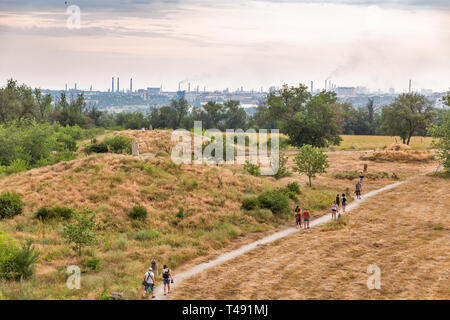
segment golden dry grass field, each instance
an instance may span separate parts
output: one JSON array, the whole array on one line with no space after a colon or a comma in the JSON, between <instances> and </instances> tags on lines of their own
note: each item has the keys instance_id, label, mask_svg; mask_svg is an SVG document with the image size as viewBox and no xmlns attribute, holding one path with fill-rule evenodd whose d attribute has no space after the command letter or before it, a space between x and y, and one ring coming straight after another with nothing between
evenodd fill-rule
<instances>
[{"instance_id":1,"label":"golden dry grass field","mask_svg":"<svg viewBox=\"0 0 450 320\"><path fill-rule=\"evenodd\" d=\"M382 149L394 143L400 143L403 141L398 137L387 136L353 135L341 135L343 140L340 145L334 148L338 150L346 150L353 149L357 150L372 149ZM432 137L425 137L415 136L411 138L410 147L413 149L427 149L431 147Z\"/></svg>"},{"instance_id":2,"label":"golden dry grass field","mask_svg":"<svg viewBox=\"0 0 450 320\"><path fill-rule=\"evenodd\" d=\"M194 265L292 224L291 219L285 216L261 220L247 214L241 208L242 200L249 196L257 195L264 191L284 186L293 180L300 184L302 192L298 197L298 205L311 208L313 219L326 213L336 193L343 193L348 186L353 191L355 181L335 178L334 174L345 171L362 170L365 163L369 165L369 173L388 173L387 178L365 181L363 192L379 188L395 181L391 176L393 172L401 179L436 168L436 162L397 163L393 162L382 163L360 160L367 151L328 151L330 166L327 173L316 178L312 188L306 187L307 177L297 174L276 181L273 177L253 177L239 165L187 165L175 166L170 159L170 131L158 130L144 132L128 130L107 134L112 135L125 135L139 139L141 153L148 153L152 155L137 157L113 154L94 155L0 178L0 191L14 191L20 193L25 204L24 213L9 220L0 220L0 231L19 241L32 238L41 254L34 277L22 282L0 281L0 299L100 299L113 290L123 292L126 299L137 299L141 292L141 277L154 259L160 265L167 263L176 271ZM34 218L35 213L40 207L62 205L78 210L88 208L96 212L99 222L99 241L94 247L86 249L80 258L71 250L61 235L62 221L43 222ZM69 290L66 286L66 268L70 265L79 265L82 269L82 290ZM144 223L133 220L127 216L134 205L141 205L150 212ZM99 270L91 270L83 266L86 260L92 257L99 258L103 267ZM289 167L293 166L293 152L289 150Z\"/></svg>"},{"instance_id":3,"label":"golden dry grass field","mask_svg":"<svg viewBox=\"0 0 450 320\"><path fill-rule=\"evenodd\" d=\"M398 187L369 199L349 214L349 223L338 230L325 226L320 226L262 246L229 262L186 280L176 288L171 298L176 299L439 299L450 299L450 199L448 195L450 180L431 176L421 176ZM366 283L368 278L367 267L372 264L377 265L381 270L381 290L368 290Z\"/></svg>"}]
</instances>

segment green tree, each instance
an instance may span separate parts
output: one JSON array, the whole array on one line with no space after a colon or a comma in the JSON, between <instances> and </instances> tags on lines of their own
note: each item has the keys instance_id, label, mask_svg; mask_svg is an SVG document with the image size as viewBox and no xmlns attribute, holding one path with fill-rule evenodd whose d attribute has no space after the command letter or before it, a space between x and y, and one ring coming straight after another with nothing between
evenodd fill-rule
<instances>
[{"instance_id":1,"label":"green tree","mask_svg":"<svg viewBox=\"0 0 450 320\"><path fill-rule=\"evenodd\" d=\"M433 141L433 145L438 149L438 155L441 162L447 172L450 172L450 110L444 110L442 113L442 123L439 125L434 125L428 130L432 137L437 139ZM444 95L443 102L448 106L450 106L450 91L445 97Z\"/></svg>"},{"instance_id":2,"label":"green tree","mask_svg":"<svg viewBox=\"0 0 450 320\"><path fill-rule=\"evenodd\" d=\"M325 173L329 165L327 158L327 155L322 152L319 148L308 145L303 145L300 149L294 160L297 166L293 170L307 175L309 179L309 185L312 186L311 178L315 178L316 174Z\"/></svg>"},{"instance_id":3,"label":"green tree","mask_svg":"<svg viewBox=\"0 0 450 320\"><path fill-rule=\"evenodd\" d=\"M268 111L269 116L277 120L280 131L288 135L290 139L290 143L295 146L301 146L308 144L319 147L324 147L330 145L336 145L340 143L340 128L336 121L335 113L331 107L338 101L335 92L328 92L324 91L314 96L310 94L307 87L303 85L299 85L299 87L289 87L285 84L281 89L270 93L267 99Z\"/></svg>"},{"instance_id":4,"label":"green tree","mask_svg":"<svg viewBox=\"0 0 450 320\"><path fill-rule=\"evenodd\" d=\"M225 114L224 115L225 120L224 129L246 129L247 123L247 114L245 110L240 106L240 102L235 100L230 100L224 103Z\"/></svg>"},{"instance_id":5,"label":"green tree","mask_svg":"<svg viewBox=\"0 0 450 320\"><path fill-rule=\"evenodd\" d=\"M382 124L380 129L385 133L392 135L400 136L404 144L409 145L411 137L415 134L424 135L435 114L435 112L431 102L422 95L415 93L408 93L406 94L402 94L396 98L390 105L383 107L382 112Z\"/></svg>"},{"instance_id":6,"label":"green tree","mask_svg":"<svg viewBox=\"0 0 450 320\"><path fill-rule=\"evenodd\" d=\"M82 256L82 249L87 246L95 244L97 237L96 231L95 230L97 226L96 221L96 215L89 210L85 210L81 213L78 213L74 215L73 221L69 223L65 223L63 226L63 236L68 243L72 245L72 249L79 255Z\"/></svg>"},{"instance_id":7,"label":"green tree","mask_svg":"<svg viewBox=\"0 0 450 320\"><path fill-rule=\"evenodd\" d=\"M183 119L187 114L189 107L189 105L186 99L182 98L178 99L172 99L170 107L174 109L176 113L176 120L174 128L176 128L180 127L180 125Z\"/></svg>"}]
</instances>

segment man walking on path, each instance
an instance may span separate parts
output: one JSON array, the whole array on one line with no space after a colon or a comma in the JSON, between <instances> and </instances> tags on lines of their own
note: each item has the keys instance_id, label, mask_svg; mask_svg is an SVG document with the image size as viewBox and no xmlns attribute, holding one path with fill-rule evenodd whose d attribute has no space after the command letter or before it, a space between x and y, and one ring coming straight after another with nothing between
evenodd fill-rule
<instances>
[{"instance_id":1,"label":"man walking on path","mask_svg":"<svg viewBox=\"0 0 450 320\"><path fill-rule=\"evenodd\" d=\"M145 274L143 284L145 286L144 291L142 298L143 299L144 299L149 288L150 288L151 292L152 298L155 298L154 293L154 286L155 280L153 270L150 266L148 270Z\"/></svg>"},{"instance_id":2,"label":"man walking on path","mask_svg":"<svg viewBox=\"0 0 450 320\"><path fill-rule=\"evenodd\" d=\"M363 184L364 176L363 172L361 170L360 172L360 177L359 175L361 186Z\"/></svg>"},{"instance_id":3,"label":"man walking on path","mask_svg":"<svg viewBox=\"0 0 450 320\"><path fill-rule=\"evenodd\" d=\"M361 199L361 188L362 186L360 182L358 181L356 185L356 189L355 191L357 198L357 199Z\"/></svg>"}]
</instances>

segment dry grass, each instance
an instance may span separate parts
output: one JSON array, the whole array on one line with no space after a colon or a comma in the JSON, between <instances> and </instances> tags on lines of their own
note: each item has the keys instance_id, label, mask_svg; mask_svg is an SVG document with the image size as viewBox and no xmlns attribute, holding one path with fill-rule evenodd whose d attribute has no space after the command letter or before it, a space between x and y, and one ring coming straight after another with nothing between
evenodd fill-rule
<instances>
[{"instance_id":1,"label":"dry grass","mask_svg":"<svg viewBox=\"0 0 450 320\"><path fill-rule=\"evenodd\" d=\"M338 150L355 150L378 149L382 149L394 143L401 143L401 139L399 137L385 136L358 135L341 135L343 140L340 145L341 146L333 147ZM410 147L413 149L427 149L431 148L432 137L412 137L410 143Z\"/></svg>"},{"instance_id":2,"label":"dry grass","mask_svg":"<svg viewBox=\"0 0 450 320\"><path fill-rule=\"evenodd\" d=\"M425 150L412 150L409 146L402 144L392 144L384 150L380 151L376 151L368 154L362 157L363 160L381 161L402 162L425 162L433 160L433 156L429 152Z\"/></svg>"},{"instance_id":3,"label":"dry grass","mask_svg":"<svg viewBox=\"0 0 450 320\"><path fill-rule=\"evenodd\" d=\"M287 221L277 219L262 223L243 213L240 207L243 198L296 181L304 186L307 178L296 173L289 177L279 180L269 177L252 177L238 165L222 166L190 165L174 166L167 155L135 158L123 155L103 154L32 170L0 179L0 191L13 190L22 194L26 206L25 213L10 220L0 221L0 231L5 232L19 240L34 238L41 255L36 278L21 284L13 282L3 284L0 295L7 299L19 298L66 299L97 299L105 292L122 291L126 298L138 298L141 289L140 278L152 260L156 259L159 265L166 263L176 270L206 260L286 226ZM38 207L62 205L77 209L88 207L96 212L101 223L99 245L85 252L85 256L80 258L74 255L61 237L61 225L58 221L43 223L32 218ZM326 174L316 178L313 189L302 187L303 194L299 196L299 205L313 208L312 218L325 214L335 193L344 191L351 183L347 181L337 180ZM158 130L144 132L128 130L112 133L130 136L139 139L141 153L167 152L170 145L170 131ZM82 266L88 256L94 256L102 259L103 270L83 273L81 290L69 291L65 285L65 267L73 264ZM362 168L365 162L359 159L363 152L329 151L330 172ZM433 163L410 164L406 163L370 163L369 171L382 171L395 172L402 178L432 169ZM149 215L145 222L132 221L127 215L130 209L138 204L148 209ZM363 192L375 189L390 183L389 179L365 182ZM178 214L183 207L183 218ZM289 164L293 164L291 154Z\"/></svg>"},{"instance_id":4,"label":"dry grass","mask_svg":"<svg viewBox=\"0 0 450 320\"><path fill-rule=\"evenodd\" d=\"M450 244L449 233L450 217L449 213L450 200L447 196L450 180L433 177L423 176L390 191L372 198L349 214L350 223L337 230L330 228L315 228L263 246L222 265L209 270L184 282L176 289L172 298L179 299L450 299ZM366 285L369 274L365 271L371 263L381 268L381 290L369 290Z\"/></svg>"}]
</instances>

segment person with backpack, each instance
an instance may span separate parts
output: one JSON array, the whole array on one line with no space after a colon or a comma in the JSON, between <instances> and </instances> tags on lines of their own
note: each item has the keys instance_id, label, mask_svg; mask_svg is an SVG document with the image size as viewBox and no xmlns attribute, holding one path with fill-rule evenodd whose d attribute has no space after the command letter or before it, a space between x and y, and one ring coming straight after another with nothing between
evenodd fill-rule
<instances>
[{"instance_id":1,"label":"person with backpack","mask_svg":"<svg viewBox=\"0 0 450 320\"><path fill-rule=\"evenodd\" d=\"M342 193L342 203L343 213L345 213L346 207L346 203L347 201L345 193Z\"/></svg>"},{"instance_id":2,"label":"person with backpack","mask_svg":"<svg viewBox=\"0 0 450 320\"><path fill-rule=\"evenodd\" d=\"M336 196L335 202L337 207L337 211L339 211L340 201L340 196L338 193Z\"/></svg>"},{"instance_id":3,"label":"person with backpack","mask_svg":"<svg viewBox=\"0 0 450 320\"><path fill-rule=\"evenodd\" d=\"M172 278L171 270L166 266L168 265L164 265L162 273L163 282L164 286L164 295L166 295L166 285L167 287L167 294L171 293L170 292L170 283L173 283L173 276Z\"/></svg>"},{"instance_id":4,"label":"person with backpack","mask_svg":"<svg viewBox=\"0 0 450 320\"><path fill-rule=\"evenodd\" d=\"M144 299L150 287L152 298L155 298L154 293L154 286L155 280L153 271L152 267L149 267L147 272L145 273L143 282L142 283L144 286L144 292L142 296L142 299Z\"/></svg>"},{"instance_id":5,"label":"person with backpack","mask_svg":"<svg viewBox=\"0 0 450 320\"><path fill-rule=\"evenodd\" d=\"M308 209L306 209L308 208L304 209L303 213L304 227L305 229L309 229L310 213Z\"/></svg>"},{"instance_id":6,"label":"person with backpack","mask_svg":"<svg viewBox=\"0 0 450 320\"><path fill-rule=\"evenodd\" d=\"M296 220L296 228L300 228L302 227L301 216L301 210L298 205L297 205L294 211L294 215Z\"/></svg>"},{"instance_id":7,"label":"person with backpack","mask_svg":"<svg viewBox=\"0 0 450 320\"><path fill-rule=\"evenodd\" d=\"M360 182L357 182L355 188L355 193L357 197L357 199L361 199L361 187L362 187Z\"/></svg>"}]
</instances>

